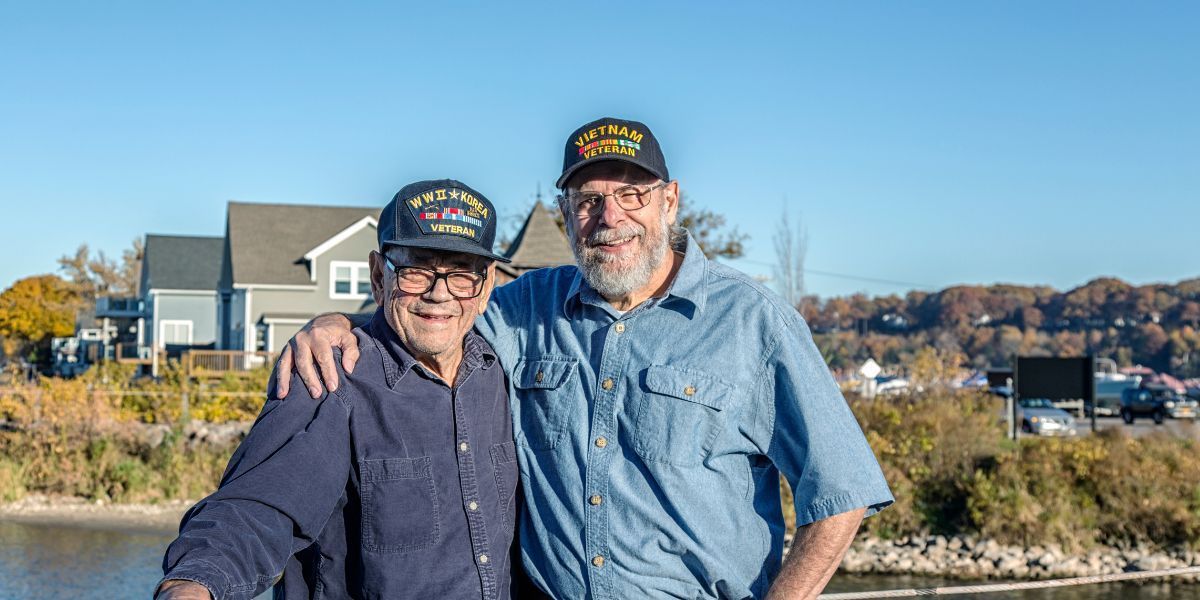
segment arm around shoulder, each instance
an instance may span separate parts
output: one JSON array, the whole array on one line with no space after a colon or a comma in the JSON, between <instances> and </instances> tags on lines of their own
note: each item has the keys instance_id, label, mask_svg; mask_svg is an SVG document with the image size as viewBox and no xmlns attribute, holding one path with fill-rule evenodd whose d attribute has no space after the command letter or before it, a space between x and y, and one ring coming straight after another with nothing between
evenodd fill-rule
<instances>
[{"instance_id":1,"label":"arm around shoulder","mask_svg":"<svg viewBox=\"0 0 1200 600\"><path fill-rule=\"evenodd\" d=\"M338 372L333 351L336 347L342 350L341 367L348 373L352 373L359 356L357 340L351 330L368 323L372 315L325 313L316 317L305 325L284 347L276 366L277 373L290 374L294 369L303 381L302 389L307 389L313 399L319 398L324 390L336 391L338 384ZM277 398L285 398L292 390L291 377L280 378L276 393Z\"/></svg>"}]
</instances>

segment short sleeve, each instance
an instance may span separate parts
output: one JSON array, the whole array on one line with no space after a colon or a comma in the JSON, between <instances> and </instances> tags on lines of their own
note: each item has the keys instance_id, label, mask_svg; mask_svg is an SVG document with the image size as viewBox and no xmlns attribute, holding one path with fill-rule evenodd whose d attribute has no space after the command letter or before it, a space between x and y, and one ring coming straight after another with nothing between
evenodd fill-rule
<instances>
[{"instance_id":1,"label":"short sleeve","mask_svg":"<svg viewBox=\"0 0 1200 600\"><path fill-rule=\"evenodd\" d=\"M870 516L894 502L879 465L858 423L832 377L812 338L807 325L797 315L780 333L774 348L763 367L759 401L770 417L766 421L769 438L766 454L788 480L793 492L798 526L864 507Z\"/></svg>"}]
</instances>

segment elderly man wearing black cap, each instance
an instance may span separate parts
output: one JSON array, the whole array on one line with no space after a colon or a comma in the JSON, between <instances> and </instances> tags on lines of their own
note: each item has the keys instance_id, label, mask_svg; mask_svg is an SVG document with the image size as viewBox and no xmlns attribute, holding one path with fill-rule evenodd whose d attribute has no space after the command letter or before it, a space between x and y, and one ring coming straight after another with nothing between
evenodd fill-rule
<instances>
[{"instance_id":1,"label":"elderly man wearing black cap","mask_svg":"<svg viewBox=\"0 0 1200 600\"><path fill-rule=\"evenodd\" d=\"M811 598L818 594L837 567L862 518L889 505L893 499L872 452L796 310L744 274L707 259L692 237L674 226L679 205L679 183L671 180L658 142L643 123L607 118L585 124L568 137L559 202L578 265L534 271L499 289L476 329L494 345L509 378L524 497L520 534L523 563L532 581L555 598ZM320 389L312 357L332 373L332 346L353 347L345 317L325 316L293 339L296 364L307 383ZM798 532L785 562L779 480L782 473L793 487ZM284 354L280 369L290 368L291 353Z\"/></svg>"},{"instance_id":2,"label":"elderly man wearing black cap","mask_svg":"<svg viewBox=\"0 0 1200 600\"><path fill-rule=\"evenodd\" d=\"M159 598L252 598L274 584L284 598L508 598L518 470L504 375L489 344L471 330L475 319L485 311L492 288L495 260L506 260L492 252L496 221L493 206L480 193L454 180L420 182L404 187L384 209L378 228L379 249L370 256L372 290L379 310L353 334L360 359L354 374L338 373L340 385L320 404L294 398L270 399L246 439L233 455L219 489L186 513L178 537L167 549ZM288 387L305 393L298 379Z\"/></svg>"}]
</instances>

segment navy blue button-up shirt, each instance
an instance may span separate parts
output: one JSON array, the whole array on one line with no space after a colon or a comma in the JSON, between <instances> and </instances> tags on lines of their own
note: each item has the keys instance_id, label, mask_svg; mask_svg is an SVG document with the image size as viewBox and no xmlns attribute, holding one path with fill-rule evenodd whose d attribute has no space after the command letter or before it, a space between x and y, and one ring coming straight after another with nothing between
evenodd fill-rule
<instances>
[{"instance_id":1,"label":"navy blue button-up shirt","mask_svg":"<svg viewBox=\"0 0 1200 600\"><path fill-rule=\"evenodd\" d=\"M286 399L268 401L247 437L233 455L219 489L188 511L164 559L164 579L193 580L206 586L216 599L252 598L274 584L284 598L508 598L518 469L504 375L489 345L472 331L464 340L464 356L455 385L450 388L415 362L378 311L367 326L355 330L362 355L352 375L342 373L339 388L322 402L314 402L297 376Z\"/></svg>"}]
</instances>

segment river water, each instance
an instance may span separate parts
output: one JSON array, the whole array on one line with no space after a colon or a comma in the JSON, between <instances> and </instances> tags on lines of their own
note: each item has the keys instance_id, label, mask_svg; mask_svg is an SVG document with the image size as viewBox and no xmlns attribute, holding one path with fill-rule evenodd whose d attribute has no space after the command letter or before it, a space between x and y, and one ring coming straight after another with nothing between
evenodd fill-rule
<instances>
[{"instance_id":1,"label":"river water","mask_svg":"<svg viewBox=\"0 0 1200 600\"><path fill-rule=\"evenodd\" d=\"M120 531L0 522L0 600L119 599L150 598L153 586L159 578L162 552L173 536L159 532ZM1134 598L1200 600L1200 585L1159 584L1093 586L992 595L987 597L1027 600L1126 600ZM836 576L826 591L839 592L933 587L939 585L963 585L963 582L896 576L861 576Z\"/></svg>"}]
</instances>

